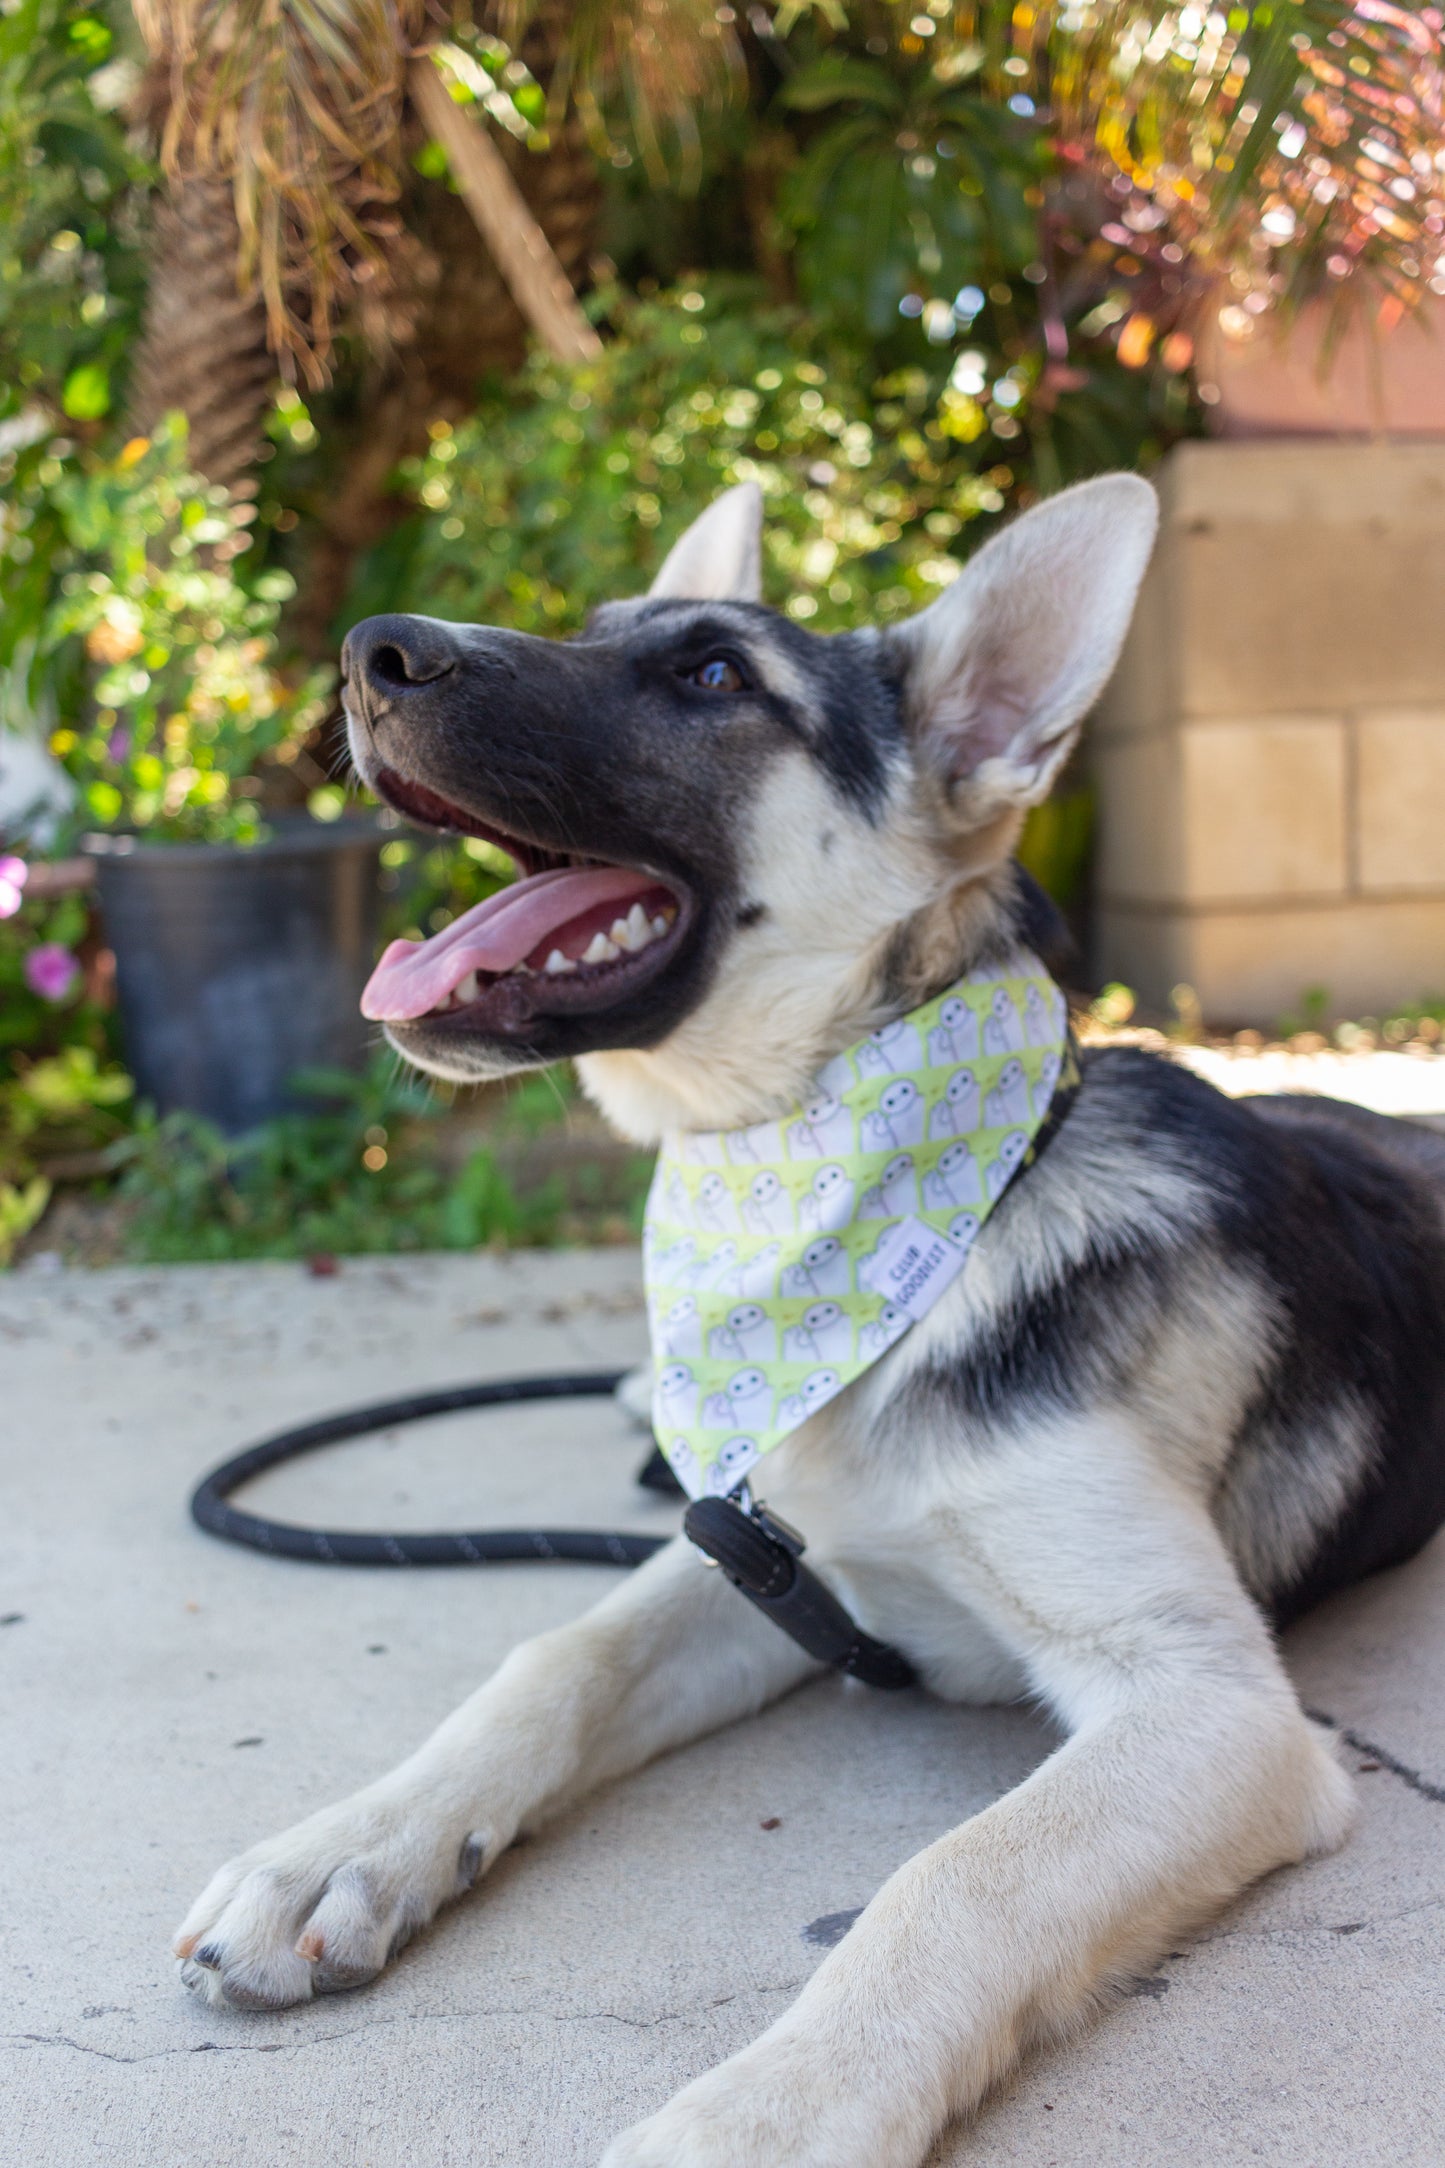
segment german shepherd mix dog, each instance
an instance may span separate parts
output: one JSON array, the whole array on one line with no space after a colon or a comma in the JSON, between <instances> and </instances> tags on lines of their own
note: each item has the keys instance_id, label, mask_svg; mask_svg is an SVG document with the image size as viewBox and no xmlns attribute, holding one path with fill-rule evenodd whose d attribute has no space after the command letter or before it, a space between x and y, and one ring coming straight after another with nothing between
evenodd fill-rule
<instances>
[{"instance_id":1,"label":"german shepherd mix dog","mask_svg":"<svg viewBox=\"0 0 1445 2168\"><path fill-rule=\"evenodd\" d=\"M943 2124L978 2101L1029 2044L1056 2036L1261 1874L1339 1845L1351 1819L1350 1785L1287 1680L1272 1632L1330 1592L1413 1554L1445 1517L1445 1141L1347 1107L1290 1097L1232 1102L1165 1060L1116 1049L1084 1054L1082 1087L1040 1158L1012 1181L955 1280L924 1318L771 1453L765 1493L866 1628L904 1651L934 1694L963 1703L1035 1698L1067 1739L1022 1785L900 1867L770 2030L611 2145L604 2168L916 2168ZM1118 654L1156 527L1152 490L1120 475L1062 492L991 540L933 605L902 626L820 638L761 604L759 493L748 484L721 497L674 548L648 598L607 605L569 642L398 615L364 622L345 645L346 702L356 767L380 797L415 822L500 843L524 878L475 922L402 955L378 1010L401 1053L438 1076L470 1082L573 1057L599 1107L632 1140L774 1119L839 1051L1037 936L1027 885L1009 858L1026 809L1045 798ZM392 1774L221 1869L178 1937L185 1981L212 2001L268 2010L363 1982L523 1832L590 1789L773 1701L817 1668L679 1538L579 1621L530 1642Z\"/></svg>"}]
</instances>

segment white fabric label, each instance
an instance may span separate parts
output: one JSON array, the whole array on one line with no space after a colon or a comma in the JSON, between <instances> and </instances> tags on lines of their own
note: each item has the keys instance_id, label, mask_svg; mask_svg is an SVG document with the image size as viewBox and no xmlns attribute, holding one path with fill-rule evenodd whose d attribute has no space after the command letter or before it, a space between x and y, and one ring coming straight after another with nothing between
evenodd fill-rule
<instances>
[{"instance_id":1,"label":"white fabric label","mask_svg":"<svg viewBox=\"0 0 1445 2168\"><path fill-rule=\"evenodd\" d=\"M967 1262L968 1248L912 1215L899 1220L882 1241L869 1264L869 1284L916 1322L926 1313Z\"/></svg>"}]
</instances>

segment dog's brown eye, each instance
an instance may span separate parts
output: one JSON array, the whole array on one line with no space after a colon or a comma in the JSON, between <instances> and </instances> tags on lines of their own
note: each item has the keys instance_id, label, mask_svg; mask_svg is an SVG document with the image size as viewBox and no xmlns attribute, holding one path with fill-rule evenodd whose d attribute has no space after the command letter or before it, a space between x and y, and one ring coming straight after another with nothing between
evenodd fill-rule
<instances>
[{"instance_id":1,"label":"dog's brown eye","mask_svg":"<svg viewBox=\"0 0 1445 2168\"><path fill-rule=\"evenodd\" d=\"M733 662L725 657L717 656L708 659L689 674L691 681L704 689L729 692L741 690L744 682L742 674Z\"/></svg>"}]
</instances>

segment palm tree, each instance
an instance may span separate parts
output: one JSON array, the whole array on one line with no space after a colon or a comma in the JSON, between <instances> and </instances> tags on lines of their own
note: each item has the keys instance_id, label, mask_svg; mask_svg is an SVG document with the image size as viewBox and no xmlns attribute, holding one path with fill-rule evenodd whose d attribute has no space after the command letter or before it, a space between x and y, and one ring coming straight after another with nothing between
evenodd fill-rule
<instances>
[{"instance_id":1,"label":"palm tree","mask_svg":"<svg viewBox=\"0 0 1445 2168\"><path fill-rule=\"evenodd\" d=\"M907 292L946 323L962 258L978 264L980 287L1021 274L1040 288L1040 332L1055 364L1067 353L1066 322L1110 299L1122 359L1142 365L1158 337L1188 323L1204 293L1228 282L1228 305L1247 318L1324 290L1381 303L1386 324L1442 279L1442 34L1439 15L1378 0L1289 0L1228 10L1136 0L1081 0L1019 7L1010 0L964 0L911 17L895 40L819 51L785 83L781 99L796 112L828 118L812 130L791 194L819 301L856 291L881 325ZM1026 149L1043 137L1048 159L1029 171ZM1043 215L1019 219L1025 193ZM1189 338L1180 332L1172 350L1187 357Z\"/></svg>"},{"instance_id":2,"label":"palm tree","mask_svg":"<svg viewBox=\"0 0 1445 2168\"><path fill-rule=\"evenodd\" d=\"M149 315L135 370L134 419L142 426L174 406L189 415L196 463L212 478L251 488L276 375L313 389L325 383L344 332L349 402L335 412L300 629L319 648L356 555L399 511L387 478L424 444L427 422L467 411L481 377L518 361L530 327L557 355L582 354L593 336L574 300L593 252L600 163L628 138L654 176L699 167L697 112L745 82L739 34L710 0L479 0L478 24L441 19L446 0L133 0L151 53L150 110L170 188L157 213ZM1036 330L1049 368L1066 388L1071 324L1114 312L1108 335L1131 368L1162 349L1175 370L1188 360L1187 315L1208 283L1230 279L1232 307L1255 313L1319 284L1358 294L1372 272L1398 310L1438 275L1441 33L1422 12L1383 0L1291 0L1218 12L1156 0L1078 0L1020 8L1008 0L931 0L917 16L872 0L785 0L750 38L754 97L778 100L804 156L786 184L809 298L910 293L949 322L960 253L1039 286ZM459 194L420 180L412 160L440 141ZM1008 170L1008 130L1034 145Z\"/></svg>"},{"instance_id":3,"label":"palm tree","mask_svg":"<svg viewBox=\"0 0 1445 2168\"><path fill-rule=\"evenodd\" d=\"M156 215L150 309L135 371L134 418L143 427L172 407L188 414L197 464L211 477L234 485L254 467L268 394L278 371L315 390L327 381L339 329L355 330L384 370L391 350L416 340L436 269L406 215L417 193L408 160L424 139L439 142L500 279L459 282L475 313L466 340L472 385L487 366L516 359L528 324L560 358L586 356L596 341L574 298L595 225L598 180L583 137L607 135L606 99L619 88L642 139L657 152L669 127L687 154L696 140L691 108L725 77L728 57L714 11L701 0L671 0L668 7L509 0L495 13L509 40L462 25L453 39L428 0L134 0L150 61L147 104L170 188ZM499 145L482 115L505 123Z\"/></svg>"}]
</instances>

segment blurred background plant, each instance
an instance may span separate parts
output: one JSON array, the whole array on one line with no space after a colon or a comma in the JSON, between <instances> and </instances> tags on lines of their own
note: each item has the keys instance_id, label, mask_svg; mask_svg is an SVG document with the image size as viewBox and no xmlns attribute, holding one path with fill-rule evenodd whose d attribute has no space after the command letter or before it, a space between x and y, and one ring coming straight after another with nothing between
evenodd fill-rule
<instances>
[{"instance_id":1,"label":"blurred background plant","mask_svg":"<svg viewBox=\"0 0 1445 2168\"><path fill-rule=\"evenodd\" d=\"M483 1141L446 1138L443 1100L388 1053L379 1053L362 1077L342 1071L308 1073L297 1084L317 1101L316 1110L286 1115L243 1138L230 1140L196 1117L179 1114L158 1122L146 1112L109 1155L108 1172L116 1175L115 1208L125 1253L146 1262L255 1257L328 1259L341 1254L636 1238L650 1170L649 1156L613 1148L590 1152L540 1174L528 1164L528 1139L567 1111L569 1099L538 1078L511 1094Z\"/></svg>"},{"instance_id":2,"label":"blurred background plant","mask_svg":"<svg viewBox=\"0 0 1445 2168\"><path fill-rule=\"evenodd\" d=\"M347 622L366 610L413 605L545 631L573 626L600 595L643 585L674 535L719 485L754 474L770 499L769 594L817 630L918 607L1007 512L1083 473L1152 463L1175 437L1205 428L1219 389L1197 365L1201 328L1249 338L1322 294L1387 335L1414 302L1445 291L1440 8L1303 0L1213 9L1136 0L1026 7L1000 0L788 0L744 8L698 0L292 0L278 13L246 0L24 0L0 17L0 733L0 851L64 853L82 822L244 838L274 798L341 810L321 678ZM430 931L509 875L496 853L395 837L385 847L392 931ZM1082 892L1093 805L1085 773L1029 829L1027 862L1066 903ZM87 966L84 995L27 991L1 1056L7 1090L84 1008L103 1034L103 981ZM4 752L18 731L68 769L33 843L7 791ZM37 902L5 922L13 975L44 949L99 953L80 898L59 935ZM497 251L497 217L546 270L567 338ZM303 1181L291 1147L226 1176L239 1195ZM478 229L478 172L489 176L490 245ZM462 126L437 125L436 82Z\"/></svg>"},{"instance_id":3,"label":"blurred background plant","mask_svg":"<svg viewBox=\"0 0 1445 2168\"><path fill-rule=\"evenodd\" d=\"M177 415L163 423L154 439L132 438L112 459L84 453L68 438L41 440L20 454L0 554L0 607L31 592L36 562L45 565L46 608L24 632L24 609L7 610L0 658L20 680L31 712L57 718L48 747L76 785L76 816L95 828L123 827L174 840L247 841L260 832L268 771L291 764L325 714L333 673L323 667L293 672L290 683L275 668L276 620L294 585L285 569L271 567L244 584L237 570L252 509L187 470L185 425Z\"/></svg>"}]
</instances>

